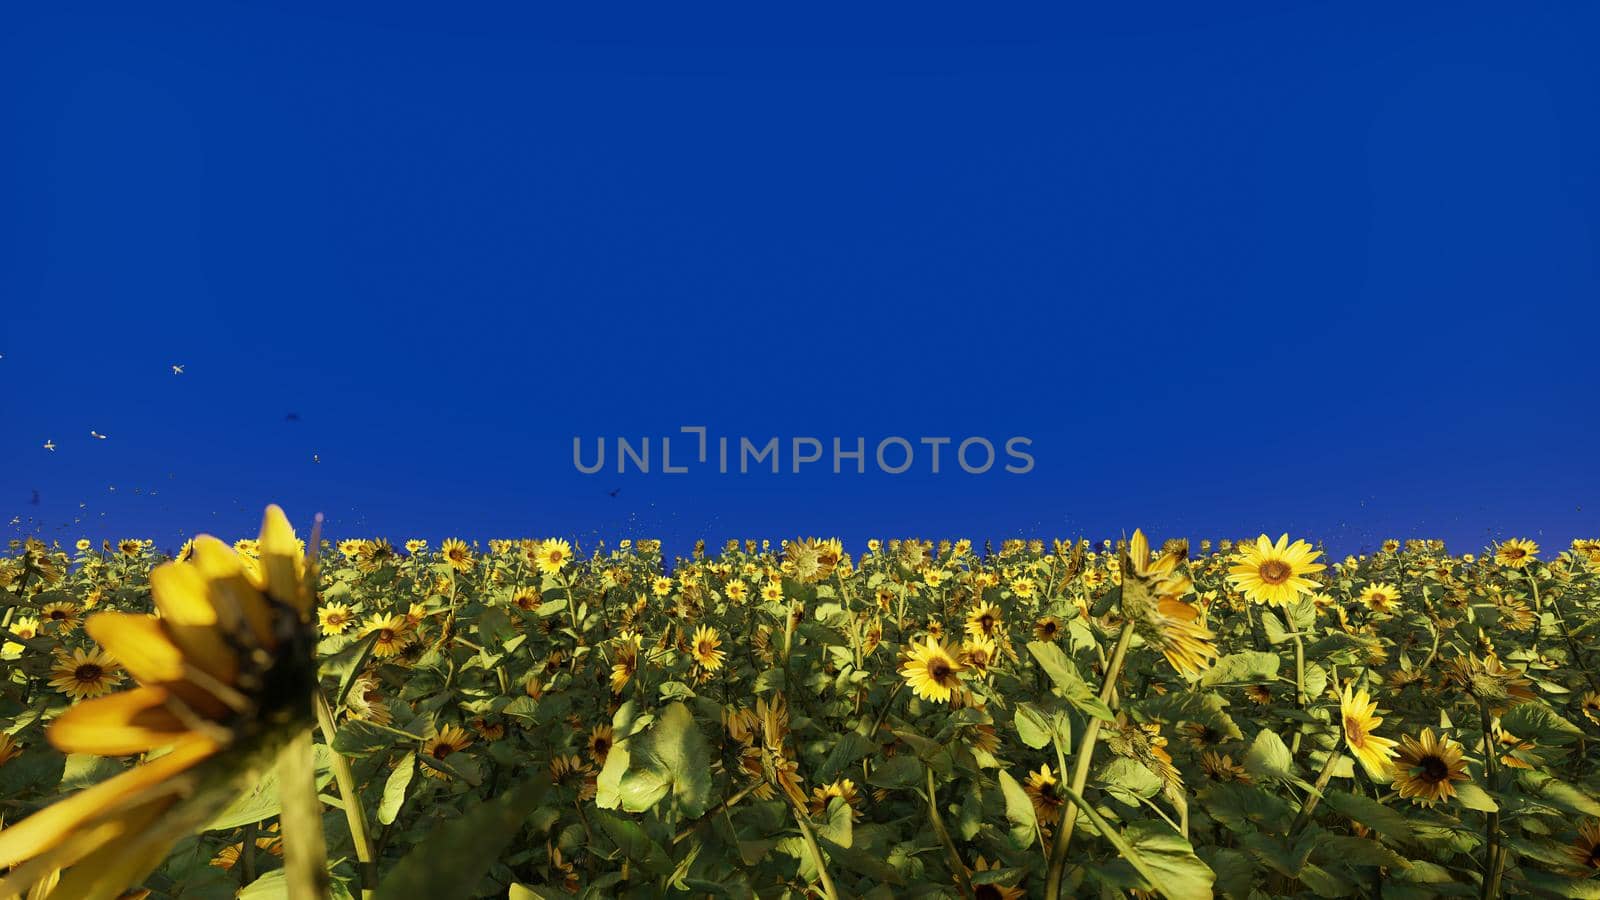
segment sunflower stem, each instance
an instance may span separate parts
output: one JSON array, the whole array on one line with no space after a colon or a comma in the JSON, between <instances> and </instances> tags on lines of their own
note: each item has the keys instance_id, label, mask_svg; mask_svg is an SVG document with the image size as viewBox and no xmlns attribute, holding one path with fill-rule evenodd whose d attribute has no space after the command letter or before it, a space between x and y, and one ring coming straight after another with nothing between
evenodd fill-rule
<instances>
[{"instance_id":1,"label":"sunflower stem","mask_svg":"<svg viewBox=\"0 0 1600 900\"><path fill-rule=\"evenodd\" d=\"M1481 897L1486 900L1500 896L1500 884L1504 858L1500 845L1499 813L1497 808L1485 815L1485 847L1484 874ZM1492 730L1491 718L1487 703L1481 698L1476 698L1479 706L1481 730L1483 734L1485 776L1491 796L1498 792L1498 763Z\"/></svg>"},{"instance_id":2,"label":"sunflower stem","mask_svg":"<svg viewBox=\"0 0 1600 900\"><path fill-rule=\"evenodd\" d=\"M1078 748L1071 788L1052 852L1046 881L1045 896L1048 900L1056 900L1059 896L1069 847L1079 808L1078 800L1087 782L1090 765L1102 722L1100 718L1090 717ZM1118 640L1107 668L1099 699L1109 706L1115 695L1117 681L1134 633L1130 623L1125 620L1122 625Z\"/></svg>"},{"instance_id":3,"label":"sunflower stem","mask_svg":"<svg viewBox=\"0 0 1600 900\"><path fill-rule=\"evenodd\" d=\"M1337 766L1342 759L1342 753L1336 748L1328 751L1328 756L1313 786L1313 790L1304 803L1292 823L1287 836L1292 839L1306 823L1322 797L1322 793L1330 781Z\"/></svg>"},{"instance_id":4,"label":"sunflower stem","mask_svg":"<svg viewBox=\"0 0 1600 900\"><path fill-rule=\"evenodd\" d=\"M963 896L972 899L975 895L964 863L950 836L938 807L933 769L929 766L925 766L926 799L930 815L930 820L939 839L945 850L954 879Z\"/></svg>"},{"instance_id":5,"label":"sunflower stem","mask_svg":"<svg viewBox=\"0 0 1600 900\"><path fill-rule=\"evenodd\" d=\"M839 896L827 871L826 862L813 830L807 820L807 813L789 797L792 814L800 830L817 869L818 879L827 900L839 900Z\"/></svg>"},{"instance_id":6,"label":"sunflower stem","mask_svg":"<svg viewBox=\"0 0 1600 900\"><path fill-rule=\"evenodd\" d=\"M377 885L377 875L371 841L366 826L366 817L351 765L347 757L333 749L335 730L332 714L325 696L319 686L315 696L316 715L325 741L330 747L332 766L358 862L363 900L373 900Z\"/></svg>"}]
</instances>

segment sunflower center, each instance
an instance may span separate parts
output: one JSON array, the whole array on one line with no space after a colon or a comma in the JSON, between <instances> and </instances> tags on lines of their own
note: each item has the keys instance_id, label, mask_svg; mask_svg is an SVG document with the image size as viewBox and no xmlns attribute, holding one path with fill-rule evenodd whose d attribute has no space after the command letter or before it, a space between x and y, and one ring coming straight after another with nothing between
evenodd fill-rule
<instances>
[{"instance_id":1,"label":"sunflower center","mask_svg":"<svg viewBox=\"0 0 1600 900\"><path fill-rule=\"evenodd\" d=\"M974 886L974 895L977 900L991 900L992 897L996 900L1004 900L1005 895L999 888L992 884L986 883Z\"/></svg>"},{"instance_id":2,"label":"sunflower center","mask_svg":"<svg viewBox=\"0 0 1600 900\"><path fill-rule=\"evenodd\" d=\"M610 745L610 740L603 738L597 738L593 744L593 750L597 753L604 753L608 752Z\"/></svg>"},{"instance_id":3,"label":"sunflower center","mask_svg":"<svg viewBox=\"0 0 1600 900\"><path fill-rule=\"evenodd\" d=\"M59 610L52 610L48 615L50 619L58 621L65 619L67 617L65 611Z\"/></svg>"},{"instance_id":4,"label":"sunflower center","mask_svg":"<svg viewBox=\"0 0 1600 900\"><path fill-rule=\"evenodd\" d=\"M103 668L99 665L90 663L78 666L74 672L74 676L77 681L87 683L95 682L100 679L104 672Z\"/></svg>"},{"instance_id":5,"label":"sunflower center","mask_svg":"<svg viewBox=\"0 0 1600 900\"><path fill-rule=\"evenodd\" d=\"M448 756L453 752L454 748L447 744L439 744L433 749L433 758L442 760Z\"/></svg>"},{"instance_id":6,"label":"sunflower center","mask_svg":"<svg viewBox=\"0 0 1600 900\"><path fill-rule=\"evenodd\" d=\"M1288 564L1280 560L1273 559L1263 562L1259 568L1259 576L1265 582L1272 585L1283 584L1293 572Z\"/></svg>"},{"instance_id":7,"label":"sunflower center","mask_svg":"<svg viewBox=\"0 0 1600 900\"><path fill-rule=\"evenodd\" d=\"M951 676L952 670L948 663L942 660L935 660L929 666L928 670L931 677L936 681L942 683Z\"/></svg>"},{"instance_id":8,"label":"sunflower center","mask_svg":"<svg viewBox=\"0 0 1600 900\"><path fill-rule=\"evenodd\" d=\"M1512 559L1519 559L1526 555L1526 551L1520 548L1512 547L1514 548L1508 548L1505 552L1505 556Z\"/></svg>"},{"instance_id":9,"label":"sunflower center","mask_svg":"<svg viewBox=\"0 0 1600 900\"><path fill-rule=\"evenodd\" d=\"M1419 764L1421 770L1421 777L1429 782L1436 783L1446 780L1450 772L1449 767L1440 757L1430 755L1422 759Z\"/></svg>"},{"instance_id":10,"label":"sunflower center","mask_svg":"<svg viewBox=\"0 0 1600 900\"><path fill-rule=\"evenodd\" d=\"M1360 722L1354 718L1347 716L1344 720L1344 728L1347 740L1352 747L1359 749L1365 746L1366 734Z\"/></svg>"}]
</instances>

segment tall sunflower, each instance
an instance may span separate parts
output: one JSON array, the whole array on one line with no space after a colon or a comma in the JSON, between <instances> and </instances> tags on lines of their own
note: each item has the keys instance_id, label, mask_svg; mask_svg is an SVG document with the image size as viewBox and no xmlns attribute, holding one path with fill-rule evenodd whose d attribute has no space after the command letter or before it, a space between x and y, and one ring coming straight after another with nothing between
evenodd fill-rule
<instances>
[{"instance_id":1,"label":"tall sunflower","mask_svg":"<svg viewBox=\"0 0 1600 900\"><path fill-rule=\"evenodd\" d=\"M1377 737L1374 732L1384 719L1375 715L1377 703L1369 698L1367 690L1353 691L1353 685L1346 685L1341 698L1341 716L1346 744L1374 782L1388 782L1392 776L1392 759L1396 742L1391 739Z\"/></svg>"},{"instance_id":2,"label":"tall sunflower","mask_svg":"<svg viewBox=\"0 0 1600 900\"><path fill-rule=\"evenodd\" d=\"M719 649L721 642L715 630L702 625L694 633L691 645L691 655L697 665L709 672L715 671L721 667L726 654Z\"/></svg>"},{"instance_id":3,"label":"tall sunflower","mask_svg":"<svg viewBox=\"0 0 1600 900\"><path fill-rule=\"evenodd\" d=\"M1124 573L1121 598L1122 613L1137 632L1151 647L1160 651L1177 671L1190 679L1209 668L1218 656L1212 632L1201 623L1200 609L1182 599L1193 591L1192 581L1176 569L1186 555L1187 545L1174 545L1152 561L1148 538L1136 529L1120 568Z\"/></svg>"},{"instance_id":4,"label":"tall sunflower","mask_svg":"<svg viewBox=\"0 0 1600 900\"><path fill-rule=\"evenodd\" d=\"M906 683L918 697L936 702L948 702L959 688L962 665L936 638L928 637L923 645L914 645L908 657L899 670Z\"/></svg>"},{"instance_id":5,"label":"tall sunflower","mask_svg":"<svg viewBox=\"0 0 1600 900\"><path fill-rule=\"evenodd\" d=\"M1254 544L1241 543L1236 552L1228 577L1229 582L1253 602L1284 606L1316 588L1316 583L1303 576L1323 571L1327 566L1314 561L1322 554L1302 539L1290 544L1286 533L1275 544L1263 533Z\"/></svg>"},{"instance_id":6,"label":"tall sunflower","mask_svg":"<svg viewBox=\"0 0 1600 900\"><path fill-rule=\"evenodd\" d=\"M1537 560L1539 549L1538 545L1529 539L1513 538L1502 543L1496 548L1495 555L1496 563L1500 566L1519 570L1524 569L1529 565Z\"/></svg>"},{"instance_id":7,"label":"tall sunflower","mask_svg":"<svg viewBox=\"0 0 1600 900\"><path fill-rule=\"evenodd\" d=\"M1402 736L1395 764L1395 785L1401 797L1408 798L1421 805L1431 806L1443 799L1447 801L1456 794L1453 782L1469 780L1462 746L1447 736L1436 736L1431 728L1424 728L1417 739L1407 735Z\"/></svg>"},{"instance_id":8,"label":"tall sunflower","mask_svg":"<svg viewBox=\"0 0 1600 900\"><path fill-rule=\"evenodd\" d=\"M153 871L180 837L207 822L268 764L285 742L311 721L311 698L316 676L309 619L311 601L298 542L280 508L268 507L259 539L260 562L247 568L228 546L210 537L196 538L193 562L168 562L151 571L150 586L159 617L109 611L89 617L85 628L140 684L134 689L79 703L58 717L48 728L47 739L62 752L124 757L169 747L169 752L61 800L0 831L0 868L12 867L0 883L0 898L36 889L38 896L109 900Z\"/></svg>"},{"instance_id":9,"label":"tall sunflower","mask_svg":"<svg viewBox=\"0 0 1600 900\"><path fill-rule=\"evenodd\" d=\"M123 680L122 671L113 659L100 649L91 650L75 649L69 654L61 653L52 669L51 685L75 701L98 697L108 693Z\"/></svg>"}]
</instances>

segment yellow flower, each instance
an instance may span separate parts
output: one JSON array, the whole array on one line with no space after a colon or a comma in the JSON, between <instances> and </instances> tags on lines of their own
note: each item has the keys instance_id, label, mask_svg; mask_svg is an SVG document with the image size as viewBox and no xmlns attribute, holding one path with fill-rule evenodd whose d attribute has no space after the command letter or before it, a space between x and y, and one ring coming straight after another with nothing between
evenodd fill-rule
<instances>
[{"instance_id":1,"label":"yellow flower","mask_svg":"<svg viewBox=\"0 0 1600 900\"><path fill-rule=\"evenodd\" d=\"M225 544L208 537L196 538L194 563L167 562L152 571L148 580L159 617L109 611L89 617L86 631L139 682L140 687L76 704L52 722L45 736L61 752L109 756L133 755L169 746L171 751L68 797L0 831L0 868L13 867L0 882L0 898L44 887L61 872L51 897L112 897L150 874L180 837L207 822L257 775L253 767L273 757L286 739L309 724L316 673L308 624L311 601L294 532L276 506L267 508L259 542L260 565L247 570ZM226 751L225 764L203 765Z\"/></svg>"},{"instance_id":2,"label":"yellow flower","mask_svg":"<svg viewBox=\"0 0 1600 900\"><path fill-rule=\"evenodd\" d=\"M1577 839L1567 849L1567 854L1573 865L1573 874L1580 876L1593 875L1600 867L1600 819L1589 819L1580 825Z\"/></svg>"},{"instance_id":3,"label":"yellow flower","mask_svg":"<svg viewBox=\"0 0 1600 900\"><path fill-rule=\"evenodd\" d=\"M0 732L0 767L20 755L21 747L10 734Z\"/></svg>"},{"instance_id":4,"label":"yellow flower","mask_svg":"<svg viewBox=\"0 0 1600 900\"><path fill-rule=\"evenodd\" d=\"M330 636L342 634L354 624L354 616L349 606L338 603L329 603L318 609L318 619L321 632L325 635Z\"/></svg>"},{"instance_id":5,"label":"yellow flower","mask_svg":"<svg viewBox=\"0 0 1600 900\"><path fill-rule=\"evenodd\" d=\"M1373 612L1384 613L1389 613L1398 602L1399 598L1399 590L1393 583L1379 582L1366 586L1359 595L1359 600L1368 606Z\"/></svg>"},{"instance_id":6,"label":"yellow flower","mask_svg":"<svg viewBox=\"0 0 1600 900\"><path fill-rule=\"evenodd\" d=\"M475 560L470 549L462 540L451 538L442 542L440 552L444 559L452 569L458 573L466 573L472 571L475 565Z\"/></svg>"},{"instance_id":7,"label":"yellow flower","mask_svg":"<svg viewBox=\"0 0 1600 900\"><path fill-rule=\"evenodd\" d=\"M1052 615L1043 617L1036 621L1034 628L1035 638L1041 642L1052 643L1059 637L1062 627L1062 621L1057 617Z\"/></svg>"},{"instance_id":8,"label":"yellow flower","mask_svg":"<svg viewBox=\"0 0 1600 900\"><path fill-rule=\"evenodd\" d=\"M40 618L47 630L59 633L66 633L74 630L78 626L80 613L78 608L75 604L68 602L57 602L48 604L41 609Z\"/></svg>"},{"instance_id":9,"label":"yellow flower","mask_svg":"<svg viewBox=\"0 0 1600 900\"><path fill-rule=\"evenodd\" d=\"M1056 789L1057 780L1046 763L1036 772L1029 771L1023 787L1033 806L1037 820L1043 825L1054 824L1059 817L1063 801Z\"/></svg>"},{"instance_id":10,"label":"yellow flower","mask_svg":"<svg viewBox=\"0 0 1600 900\"><path fill-rule=\"evenodd\" d=\"M1154 559L1142 530L1136 530L1117 570L1126 570L1122 587L1122 612L1138 633L1152 648L1159 650L1179 673L1191 679L1210 667L1218 656L1214 643L1214 633L1202 624L1200 609L1182 599L1194 590L1192 580L1177 571L1178 564L1187 556L1187 542L1172 542Z\"/></svg>"},{"instance_id":11,"label":"yellow flower","mask_svg":"<svg viewBox=\"0 0 1600 900\"><path fill-rule=\"evenodd\" d=\"M1536 560L1540 548L1535 542L1526 539L1514 538L1504 542L1496 548L1495 559L1500 566L1520 570L1525 568Z\"/></svg>"},{"instance_id":12,"label":"yellow flower","mask_svg":"<svg viewBox=\"0 0 1600 900\"><path fill-rule=\"evenodd\" d=\"M1407 735L1402 736L1395 764L1395 785L1401 797L1408 798L1421 805L1430 806L1441 800L1448 800L1455 795L1454 781L1464 781L1469 779L1461 745L1446 736L1436 737L1431 728L1424 728L1417 739Z\"/></svg>"},{"instance_id":13,"label":"yellow flower","mask_svg":"<svg viewBox=\"0 0 1600 900\"><path fill-rule=\"evenodd\" d=\"M692 640L691 655L697 664L707 671L715 671L722 666L725 654L719 649L721 642L716 632L709 627L701 626L695 632Z\"/></svg>"},{"instance_id":14,"label":"yellow flower","mask_svg":"<svg viewBox=\"0 0 1600 900\"><path fill-rule=\"evenodd\" d=\"M546 575L557 575L572 558L573 552L570 543L563 539L552 538L544 541L540 544L537 554L536 560L539 570Z\"/></svg>"},{"instance_id":15,"label":"yellow flower","mask_svg":"<svg viewBox=\"0 0 1600 900\"><path fill-rule=\"evenodd\" d=\"M52 669L51 685L75 701L97 697L110 692L122 679L122 673L113 659L99 649L87 652L77 648L69 654L61 654Z\"/></svg>"},{"instance_id":16,"label":"yellow flower","mask_svg":"<svg viewBox=\"0 0 1600 900\"><path fill-rule=\"evenodd\" d=\"M899 670L906 683L918 697L935 702L948 702L958 689L960 681L959 674L963 667L935 638L929 637L923 645L914 645L909 657Z\"/></svg>"},{"instance_id":17,"label":"yellow flower","mask_svg":"<svg viewBox=\"0 0 1600 900\"><path fill-rule=\"evenodd\" d=\"M386 658L394 656L401 652L407 642L407 630L404 618L397 616L387 616L375 613L366 623L365 634L377 633L377 638L373 648L373 655L380 658Z\"/></svg>"},{"instance_id":18,"label":"yellow flower","mask_svg":"<svg viewBox=\"0 0 1600 900\"><path fill-rule=\"evenodd\" d=\"M844 778L814 789L807 807L813 816L820 816L825 813L832 799L836 797L843 799L849 807L852 821L859 821L861 817L860 807L861 797L852 779Z\"/></svg>"},{"instance_id":19,"label":"yellow flower","mask_svg":"<svg viewBox=\"0 0 1600 900\"><path fill-rule=\"evenodd\" d=\"M1317 584L1304 576L1325 570L1325 565L1314 561L1321 553L1302 540L1296 540L1291 546L1286 533L1274 544L1262 533L1254 544L1242 543L1234 555L1234 565L1230 567L1228 581L1251 601L1282 606L1315 589Z\"/></svg>"},{"instance_id":20,"label":"yellow flower","mask_svg":"<svg viewBox=\"0 0 1600 900\"><path fill-rule=\"evenodd\" d=\"M968 616L965 623L965 630L967 634L976 637L992 638L1003 626L999 608L992 604L986 604L980 603Z\"/></svg>"},{"instance_id":21,"label":"yellow flower","mask_svg":"<svg viewBox=\"0 0 1600 900\"><path fill-rule=\"evenodd\" d=\"M964 664L971 667L981 674L986 673L990 664L996 659L996 645L994 641L982 636L976 636L968 639L964 642L962 650L962 657Z\"/></svg>"},{"instance_id":22,"label":"yellow flower","mask_svg":"<svg viewBox=\"0 0 1600 900\"><path fill-rule=\"evenodd\" d=\"M1374 782L1386 782L1390 780L1395 741L1377 736L1373 733L1383 720L1375 715L1377 703L1369 698L1367 691L1353 692L1353 685L1346 685L1341 698L1341 716L1346 744Z\"/></svg>"},{"instance_id":23,"label":"yellow flower","mask_svg":"<svg viewBox=\"0 0 1600 900\"><path fill-rule=\"evenodd\" d=\"M423 755L436 761L442 761L453 754L467 749L473 742L465 730L458 725L450 724L438 730L435 735L425 741L422 748ZM447 779L451 777L446 771L430 766L424 766L423 773L437 779Z\"/></svg>"}]
</instances>

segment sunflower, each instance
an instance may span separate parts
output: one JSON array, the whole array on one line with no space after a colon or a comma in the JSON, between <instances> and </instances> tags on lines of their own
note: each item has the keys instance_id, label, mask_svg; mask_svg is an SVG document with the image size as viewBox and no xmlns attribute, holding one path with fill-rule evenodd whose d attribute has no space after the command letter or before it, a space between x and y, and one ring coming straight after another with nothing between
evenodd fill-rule
<instances>
[{"instance_id":1,"label":"sunflower","mask_svg":"<svg viewBox=\"0 0 1600 900\"><path fill-rule=\"evenodd\" d=\"M1316 588L1316 582L1304 577L1324 570L1326 566L1315 561L1321 553L1302 540L1296 540L1291 546L1286 533L1274 544L1262 533L1254 544L1241 543L1236 551L1228 577L1229 582L1252 602L1284 606Z\"/></svg>"},{"instance_id":2,"label":"sunflower","mask_svg":"<svg viewBox=\"0 0 1600 900\"><path fill-rule=\"evenodd\" d=\"M965 630L968 635L975 637L993 638L1003 627L999 608L993 604L980 603L969 615L965 622Z\"/></svg>"},{"instance_id":3,"label":"sunflower","mask_svg":"<svg viewBox=\"0 0 1600 900\"><path fill-rule=\"evenodd\" d=\"M357 552L355 562L358 571L369 574L376 572L385 566L396 561L399 557L392 545L386 539L378 538L360 542Z\"/></svg>"},{"instance_id":4,"label":"sunflower","mask_svg":"<svg viewBox=\"0 0 1600 900\"><path fill-rule=\"evenodd\" d=\"M29 617L20 617L7 628L12 635L27 640L32 640L38 636L40 626L37 619ZM27 648L22 644L8 641L0 640L0 653L9 657L14 654L19 654Z\"/></svg>"},{"instance_id":5,"label":"sunflower","mask_svg":"<svg viewBox=\"0 0 1600 900\"><path fill-rule=\"evenodd\" d=\"M338 603L328 603L318 609L318 620L320 629L323 635L332 636L343 634L354 624L355 619L349 606Z\"/></svg>"},{"instance_id":6,"label":"sunflower","mask_svg":"<svg viewBox=\"0 0 1600 900\"><path fill-rule=\"evenodd\" d=\"M741 580L735 579L730 581L724 586L723 593L729 600L735 603L742 603L748 594L748 586Z\"/></svg>"},{"instance_id":7,"label":"sunflower","mask_svg":"<svg viewBox=\"0 0 1600 900\"><path fill-rule=\"evenodd\" d=\"M557 786L567 786L576 785L578 789L578 799L585 800L592 798L597 790L596 777L592 767L578 756L557 754L552 760L549 769L552 783Z\"/></svg>"},{"instance_id":8,"label":"sunflower","mask_svg":"<svg viewBox=\"0 0 1600 900\"><path fill-rule=\"evenodd\" d=\"M1446 736L1436 737L1431 728L1424 728L1417 739L1403 734L1395 762L1395 784L1401 797L1408 798L1421 805L1430 806L1441 800L1447 801L1455 795L1454 781L1464 781L1469 779L1461 745Z\"/></svg>"},{"instance_id":9,"label":"sunflower","mask_svg":"<svg viewBox=\"0 0 1600 900\"><path fill-rule=\"evenodd\" d=\"M1059 637L1062 627L1062 622L1058 617L1051 615L1037 619L1033 630L1035 638L1041 642L1052 643Z\"/></svg>"},{"instance_id":10,"label":"sunflower","mask_svg":"<svg viewBox=\"0 0 1600 900\"><path fill-rule=\"evenodd\" d=\"M1034 807L1036 818L1041 825L1054 824L1058 819L1064 802L1057 789L1057 780L1046 763L1036 772L1030 771L1023 785L1024 791Z\"/></svg>"},{"instance_id":11,"label":"sunflower","mask_svg":"<svg viewBox=\"0 0 1600 900\"><path fill-rule=\"evenodd\" d=\"M46 736L60 752L123 757L170 746L170 751L62 800L0 831L0 868L13 867L0 882L0 898L24 892L61 876L51 896L110 898L150 874L180 837L210 821L272 759L287 739L309 725L316 673L309 623L311 601L298 544L280 508L268 507L261 530L259 564L248 568L226 545L210 537L196 538L194 563L167 562L150 572L149 581L158 617L109 611L89 617L86 631L141 684L138 688L76 704L51 723Z\"/></svg>"},{"instance_id":12,"label":"sunflower","mask_svg":"<svg viewBox=\"0 0 1600 900\"><path fill-rule=\"evenodd\" d=\"M1582 697L1580 707L1583 715L1595 724L1600 725L1600 692L1587 692Z\"/></svg>"},{"instance_id":13,"label":"sunflower","mask_svg":"<svg viewBox=\"0 0 1600 900\"><path fill-rule=\"evenodd\" d=\"M536 553L535 561L541 573L552 576L557 574L573 559L573 551L570 543L563 539L553 538L541 542Z\"/></svg>"},{"instance_id":14,"label":"sunflower","mask_svg":"<svg viewBox=\"0 0 1600 900\"><path fill-rule=\"evenodd\" d=\"M610 683L612 694L619 694L636 673L640 646L640 635L625 632L619 642L611 669Z\"/></svg>"},{"instance_id":15,"label":"sunflower","mask_svg":"<svg viewBox=\"0 0 1600 900\"><path fill-rule=\"evenodd\" d=\"M852 821L859 821L861 816L860 807L862 800L856 785L851 779L844 778L814 789L808 804L809 811L814 816L819 816L825 813L832 799L836 797L844 800L849 807Z\"/></svg>"},{"instance_id":16,"label":"sunflower","mask_svg":"<svg viewBox=\"0 0 1600 900\"><path fill-rule=\"evenodd\" d=\"M465 542L455 538L443 540L440 551L447 564L457 573L466 573L472 571L475 565L475 561L472 552Z\"/></svg>"},{"instance_id":17,"label":"sunflower","mask_svg":"<svg viewBox=\"0 0 1600 900\"><path fill-rule=\"evenodd\" d=\"M1525 568L1537 559L1539 548L1537 544L1529 539L1513 538L1502 543L1495 549L1495 562L1502 567L1520 570Z\"/></svg>"},{"instance_id":18,"label":"sunflower","mask_svg":"<svg viewBox=\"0 0 1600 900\"><path fill-rule=\"evenodd\" d=\"M610 750L613 745L613 730L610 724L600 724L593 727L589 734L587 741L588 754L596 766L603 767L608 757Z\"/></svg>"},{"instance_id":19,"label":"sunflower","mask_svg":"<svg viewBox=\"0 0 1600 900\"><path fill-rule=\"evenodd\" d=\"M1369 698L1367 691L1353 691L1353 685L1346 685L1341 698L1341 716L1346 744L1360 762L1370 778L1377 783L1390 781L1395 740L1377 737L1373 732L1384 720L1375 715L1377 703Z\"/></svg>"},{"instance_id":20,"label":"sunflower","mask_svg":"<svg viewBox=\"0 0 1600 900\"><path fill-rule=\"evenodd\" d=\"M363 633L369 635L376 633L377 637L373 647L373 655L379 658L387 658L397 656L407 643L407 629L403 617L375 614L367 620Z\"/></svg>"},{"instance_id":21,"label":"sunflower","mask_svg":"<svg viewBox=\"0 0 1600 900\"><path fill-rule=\"evenodd\" d=\"M1390 613L1399 600L1399 589L1391 583L1381 582L1367 585L1361 592L1358 599L1374 612L1379 613Z\"/></svg>"},{"instance_id":22,"label":"sunflower","mask_svg":"<svg viewBox=\"0 0 1600 900\"><path fill-rule=\"evenodd\" d=\"M0 767L4 765L21 754L21 747L10 734L0 732Z\"/></svg>"},{"instance_id":23,"label":"sunflower","mask_svg":"<svg viewBox=\"0 0 1600 900\"><path fill-rule=\"evenodd\" d=\"M722 644L716 632L708 626L701 626L694 632L690 654L697 665L709 672L714 672L722 666L726 654L717 648Z\"/></svg>"},{"instance_id":24,"label":"sunflower","mask_svg":"<svg viewBox=\"0 0 1600 900\"><path fill-rule=\"evenodd\" d=\"M453 724L449 724L438 729L436 733L424 741L421 752L423 756L434 761L443 761L452 755L465 750L473 743L465 729ZM424 766L424 774L439 779L449 780L452 776L442 769L431 766Z\"/></svg>"},{"instance_id":25,"label":"sunflower","mask_svg":"<svg viewBox=\"0 0 1600 900\"><path fill-rule=\"evenodd\" d=\"M936 702L947 702L959 691L959 674L963 667L937 639L929 637L923 645L914 645L907 659L898 670L917 697Z\"/></svg>"},{"instance_id":26,"label":"sunflower","mask_svg":"<svg viewBox=\"0 0 1600 900\"><path fill-rule=\"evenodd\" d=\"M761 591L761 595L764 600L771 602L778 602L784 600L784 594L782 585L778 582L769 582L762 587Z\"/></svg>"},{"instance_id":27,"label":"sunflower","mask_svg":"<svg viewBox=\"0 0 1600 900\"><path fill-rule=\"evenodd\" d=\"M1201 756L1200 764L1203 773L1209 778L1216 781L1250 783L1251 779L1242 765L1236 764L1228 754L1223 754L1213 751L1204 751Z\"/></svg>"},{"instance_id":28,"label":"sunflower","mask_svg":"<svg viewBox=\"0 0 1600 900\"><path fill-rule=\"evenodd\" d=\"M75 629L79 623L80 611L76 604L68 602L55 602L45 605L40 612L40 619L47 630L59 633L66 633Z\"/></svg>"},{"instance_id":29,"label":"sunflower","mask_svg":"<svg viewBox=\"0 0 1600 900\"><path fill-rule=\"evenodd\" d=\"M1174 545L1152 560L1147 538L1137 529L1119 567L1126 575L1122 588L1121 610L1138 634L1153 648L1159 650L1179 673L1190 679L1212 666L1219 654L1214 645L1214 634L1200 622L1200 609L1182 599L1193 590L1192 580L1177 572L1177 566L1187 552L1187 545Z\"/></svg>"},{"instance_id":30,"label":"sunflower","mask_svg":"<svg viewBox=\"0 0 1600 900\"><path fill-rule=\"evenodd\" d=\"M1003 885L997 881L979 881L975 878L984 872L1001 869L1001 861L997 859L991 862L986 860L984 856L978 856L973 868L969 870L969 879L972 883L974 900L1021 900L1026 894L1021 888Z\"/></svg>"},{"instance_id":31,"label":"sunflower","mask_svg":"<svg viewBox=\"0 0 1600 900\"><path fill-rule=\"evenodd\" d=\"M1591 875L1600 869L1600 819L1589 819L1580 825L1577 838L1567 849L1567 854L1573 865L1573 874L1583 876Z\"/></svg>"},{"instance_id":32,"label":"sunflower","mask_svg":"<svg viewBox=\"0 0 1600 900\"><path fill-rule=\"evenodd\" d=\"M51 685L75 701L98 697L111 691L124 678L116 662L102 650L97 649L87 652L81 648L68 653L60 653L52 670Z\"/></svg>"},{"instance_id":33,"label":"sunflower","mask_svg":"<svg viewBox=\"0 0 1600 900\"><path fill-rule=\"evenodd\" d=\"M977 671L980 675L986 673L990 664L996 659L996 647L995 642L984 637L978 636L970 638L964 642L961 652L961 656L963 663Z\"/></svg>"}]
</instances>

